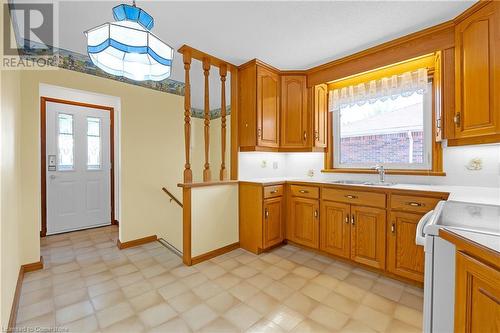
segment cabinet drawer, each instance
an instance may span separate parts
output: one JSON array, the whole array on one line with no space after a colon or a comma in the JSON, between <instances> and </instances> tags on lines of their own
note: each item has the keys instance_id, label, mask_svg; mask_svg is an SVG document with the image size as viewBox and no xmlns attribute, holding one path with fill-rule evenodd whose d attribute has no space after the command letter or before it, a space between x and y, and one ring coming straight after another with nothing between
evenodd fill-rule
<instances>
[{"instance_id":1,"label":"cabinet drawer","mask_svg":"<svg viewBox=\"0 0 500 333\"><path fill-rule=\"evenodd\" d=\"M319 198L319 188L317 187L308 186L296 185L290 185L290 189L292 196L317 199Z\"/></svg>"},{"instance_id":2,"label":"cabinet drawer","mask_svg":"<svg viewBox=\"0 0 500 333\"><path fill-rule=\"evenodd\" d=\"M440 200L439 198L419 197L415 196L397 195L391 195L390 205L392 210L398 210L416 212L424 213L429 211L433 209Z\"/></svg>"},{"instance_id":3,"label":"cabinet drawer","mask_svg":"<svg viewBox=\"0 0 500 333\"><path fill-rule=\"evenodd\" d=\"M359 191L338 189L334 188L323 188L322 195L322 200L327 200L352 204L357 204L367 206L386 208L386 195L382 193L365 192Z\"/></svg>"},{"instance_id":4,"label":"cabinet drawer","mask_svg":"<svg viewBox=\"0 0 500 333\"><path fill-rule=\"evenodd\" d=\"M264 197L265 199L270 198L278 197L283 195L283 185L273 185L271 186L265 186L264 189Z\"/></svg>"}]
</instances>

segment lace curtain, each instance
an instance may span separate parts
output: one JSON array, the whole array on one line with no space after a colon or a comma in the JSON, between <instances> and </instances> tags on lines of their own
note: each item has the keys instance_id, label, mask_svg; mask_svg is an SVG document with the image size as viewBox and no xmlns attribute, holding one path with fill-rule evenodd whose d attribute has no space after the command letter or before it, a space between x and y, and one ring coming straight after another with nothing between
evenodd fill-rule
<instances>
[{"instance_id":1,"label":"lace curtain","mask_svg":"<svg viewBox=\"0 0 500 333\"><path fill-rule=\"evenodd\" d=\"M377 80L372 80L368 82L329 91L329 107L330 111L337 111L345 107L352 106L356 104L360 106L368 102L371 104L379 100L395 99L401 96L407 97L414 93L423 94L427 93L428 79L427 68L421 68L412 72L406 72L402 74L389 77L385 77Z\"/></svg>"}]
</instances>

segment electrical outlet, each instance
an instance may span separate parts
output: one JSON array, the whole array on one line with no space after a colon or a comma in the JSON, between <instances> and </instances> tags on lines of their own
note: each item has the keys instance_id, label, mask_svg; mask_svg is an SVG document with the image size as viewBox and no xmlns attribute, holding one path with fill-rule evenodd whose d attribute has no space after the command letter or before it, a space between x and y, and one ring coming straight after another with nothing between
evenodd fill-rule
<instances>
[{"instance_id":1,"label":"electrical outlet","mask_svg":"<svg viewBox=\"0 0 500 333\"><path fill-rule=\"evenodd\" d=\"M309 169L307 173L308 176L310 177L314 177L314 172L315 174L314 169Z\"/></svg>"},{"instance_id":2,"label":"electrical outlet","mask_svg":"<svg viewBox=\"0 0 500 333\"><path fill-rule=\"evenodd\" d=\"M262 160L261 163L261 168L266 168L267 166L267 161L266 160Z\"/></svg>"},{"instance_id":3,"label":"electrical outlet","mask_svg":"<svg viewBox=\"0 0 500 333\"><path fill-rule=\"evenodd\" d=\"M275 161L273 163L273 169L278 169L278 163L279 162Z\"/></svg>"}]
</instances>

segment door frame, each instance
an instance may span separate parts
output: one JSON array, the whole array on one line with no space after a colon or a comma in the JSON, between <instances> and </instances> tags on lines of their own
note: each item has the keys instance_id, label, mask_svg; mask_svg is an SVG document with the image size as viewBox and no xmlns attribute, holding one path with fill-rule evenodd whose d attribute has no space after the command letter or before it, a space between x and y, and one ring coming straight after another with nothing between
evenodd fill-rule
<instances>
[{"instance_id":1,"label":"door frame","mask_svg":"<svg viewBox=\"0 0 500 333\"><path fill-rule=\"evenodd\" d=\"M86 103L67 100L41 96L40 99L40 113L41 129L40 133L41 151L41 226L40 237L45 237L47 232L47 203L46 162L47 158L46 149L46 103L50 102L85 107L103 110L110 112L110 161L111 165L110 174L111 213L111 224L116 225L120 224L115 219L115 188L114 167L115 163L114 158L114 107Z\"/></svg>"}]
</instances>

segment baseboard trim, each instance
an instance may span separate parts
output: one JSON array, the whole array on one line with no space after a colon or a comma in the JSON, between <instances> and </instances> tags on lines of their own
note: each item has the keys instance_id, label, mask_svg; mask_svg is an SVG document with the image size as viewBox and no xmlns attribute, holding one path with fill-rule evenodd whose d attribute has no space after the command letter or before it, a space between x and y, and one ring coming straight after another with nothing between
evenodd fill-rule
<instances>
[{"instance_id":1,"label":"baseboard trim","mask_svg":"<svg viewBox=\"0 0 500 333\"><path fill-rule=\"evenodd\" d=\"M239 241L235 243L231 244L214 250L203 254L192 258L191 261L191 265L194 265L213 258L226 253L234 250L240 247Z\"/></svg>"},{"instance_id":2,"label":"baseboard trim","mask_svg":"<svg viewBox=\"0 0 500 333\"><path fill-rule=\"evenodd\" d=\"M16 288L12 304L11 311L9 319L7 331L14 331L16 324L17 316L19 305L20 297L24 275L25 273L38 270L43 269L43 259L44 258L40 257L40 261L23 265L20 267L17 281Z\"/></svg>"},{"instance_id":3,"label":"baseboard trim","mask_svg":"<svg viewBox=\"0 0 500 333\"><path fill-rule=\"evenodd\" d=\"M153 236L149 236L121 243L119 239L117 242L117 246L119 249L123 249L137 246L141 245L155 241L157 241L157 235L151 235Z\"/></svg>"}]
</instances>

